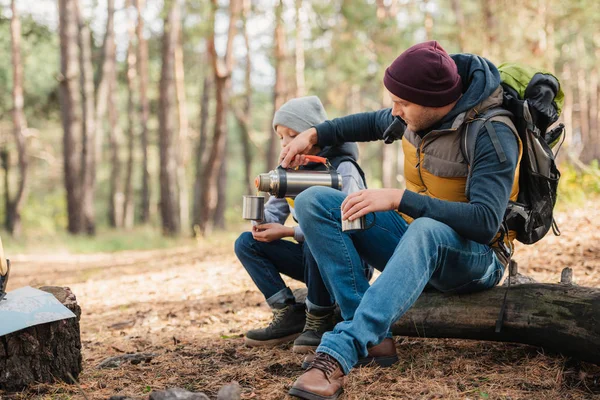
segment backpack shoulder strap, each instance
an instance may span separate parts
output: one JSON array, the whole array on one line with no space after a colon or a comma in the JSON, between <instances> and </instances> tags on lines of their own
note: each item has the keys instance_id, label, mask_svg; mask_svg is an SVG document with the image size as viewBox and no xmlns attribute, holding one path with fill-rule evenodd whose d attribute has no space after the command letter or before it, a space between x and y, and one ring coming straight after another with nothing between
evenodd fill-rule
<instances>
[{"instance_id":1,"label":"backpack shoulder strap","mask_svg":"<svg viewBox=\"0 0 600 400\"><path fill-rule=\"evenodd\" d=\"M479 134L484 126L489 135L500 162L506 161L506 156L501 146L495 129L492 124L492 121L500 121L505 122L505 118L499 118L502 117L508 117L512 119L513 115L510 111L499 107L490 109L481 114L478 115L472 120L467 125L462 143L462 150L468 164L471 165L474 158L476 141ZM508 127L516 132L516 129L512 124Z\"/></svg>"},{"instance_id":2,"label":"backpack shoulder strap","mask_svg":"<svg viewBox=\"0 0 600 400\"><path fill-rule=\"evenodd\" d=\"M479 114L468 123L464 132L464 136L461 142L461 149L469 167L469 171L467 177L465 189L465 196L469 200L470 188L471 169L470 167L474 159L476 142L479 134L483 127L487 131L496 152L501 163L507 160L506 155L503 150L494 127L491 121L499 121L508 123L510 129L517 135L516 129L509 118L513 117L512 112L500 107L487 110L483 113Z\"/></svg>"}]
</instances>

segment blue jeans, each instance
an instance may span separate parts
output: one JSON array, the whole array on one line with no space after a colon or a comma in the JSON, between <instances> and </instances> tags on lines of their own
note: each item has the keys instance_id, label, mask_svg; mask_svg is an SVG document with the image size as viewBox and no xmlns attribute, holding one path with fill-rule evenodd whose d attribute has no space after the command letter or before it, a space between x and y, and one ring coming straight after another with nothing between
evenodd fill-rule
<instances>
[{"instance_id":1,"label":"blue jeans","mask_svg":"<svg viewBox=\"0 0 600 400\"><path fill-rule=\"evenodd\" d=\"M287 286L279 274L283 274L292 278L306 283L308 288L307 303L309 310L316 310L333 307L333 301L324 284L319 270L307 244L294 242L286 240L277 240L267 243L258 241L254 239L251 232L243 232L235 242L235 253L271 307L275 304L296 301L292 292Z\"/></svg>"},{"instance_id":2,"label":"blue jeans","mask_svg":"<svg viewBox=\"0 0 600 400\"><path fill-rule=\"evenodd\" d=\"M367 356L367 348L378 344L385 338L391 336L390 326L412 306L427 285L446 293L465 293L487 289L497 285L503 275L504 269L491 247L463 238L447 225L429 218L418 218L409 225L396 211L377 212L375 223L370 229L350 233L341 231L340 206L346 195L330 188L314 187L301 193L295 200L298 220L315 257L326 285L341 309L344 321L336 325L333 332L325 334L317 351L329 354L337 360L347 374L360 358ZM373 285L369 284L361 270L361 258L382 272ZM367 215L367 225L372 222L374 215Z\"/></svg>"}]
</instances>

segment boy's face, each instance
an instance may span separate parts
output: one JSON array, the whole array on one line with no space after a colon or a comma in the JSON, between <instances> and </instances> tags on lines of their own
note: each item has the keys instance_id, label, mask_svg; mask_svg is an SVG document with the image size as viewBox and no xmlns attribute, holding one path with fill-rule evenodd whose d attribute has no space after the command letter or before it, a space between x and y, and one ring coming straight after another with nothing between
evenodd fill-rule
<instances>
[{"instance_id":1,"label":"boy's face","mask_svg":"<svg viewBox=\"0 0 600 400\"><path fill-rule=\"evenodd\" d=\"M296 131L281 125L276 126L276 132L281 142L281 148L287 145L300 133ZM309 154L313 155L317 154L320 150L317 146L313 146L309 152Z\"/></svg>"}]
</instances>

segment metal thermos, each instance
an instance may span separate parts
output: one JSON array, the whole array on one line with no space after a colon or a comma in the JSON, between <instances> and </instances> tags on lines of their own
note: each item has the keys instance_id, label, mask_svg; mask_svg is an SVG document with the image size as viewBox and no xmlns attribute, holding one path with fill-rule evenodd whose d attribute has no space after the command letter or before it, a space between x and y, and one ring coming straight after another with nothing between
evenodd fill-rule
<instances>
[{"instance_id":1,"label":"metal thermos","mask_svg":"<svg viewBox=\"0 0 600 400\"><path fill-rule=\"evenodd\" d=\"M327 171L298 170L284 169L280 167L274 170L258 175L255 180L255 185L259 191L267 192L278 198L290 197L294 197L306 189L312 186L319 186L330 187L338 190L342 190L342 177L328 162L326 158L315 156L305 156L309 161L322 163L328 167Z\"/></svg>"}]
</instances>

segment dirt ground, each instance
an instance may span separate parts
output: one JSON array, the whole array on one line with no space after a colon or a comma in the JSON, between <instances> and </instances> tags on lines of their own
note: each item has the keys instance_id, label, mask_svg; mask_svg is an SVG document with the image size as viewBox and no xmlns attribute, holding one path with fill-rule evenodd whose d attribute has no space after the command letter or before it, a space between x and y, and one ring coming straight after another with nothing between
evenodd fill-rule
<instances>
[{"instance_id":1,"label":"dirt ground","mask_svg":"<svg viewBox=\"0 0 600 400\"><path fill-rule=\"evenodd\" d=\"M69 286L76 295L83 311L81 322L84 370L80 377L81 388L89 399L107 399L112 395L126 395L141 399L151 391L168 387L182 387L192 391L202 391L214 399L219 387L236 380L242 386L244 399L282 399L300 372L301 356L293 354L288 347L266 350L245 348L242 337L246 330L268 322L271 313L233 253L232 235L220 242L200 242L194 247L165 250L77 256L53 255L40 256L10 255L14 270L8 290L27 285L35 287L49 285ZM525 345L458 340L401 338L395 338L401 362L389 370L368 368L352 370L344 399L600 399L600 367L545 353L541 349ZM549 236L535 246L518 246L515 257L522 272L541 282L558 282L563 266L573 267L576 284L600 287L600 205L590 202L585 207L557 215L562 237ZM85 398L73 384L36 385L25 392L9 396L21 399L52 399ZM149 363L126 364L116 369L96 369L97 365L107 357L136 352L156 353ZM292 287L301 287L298 283L290 282Z\"/></svg>"}]
</instances>

